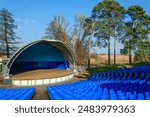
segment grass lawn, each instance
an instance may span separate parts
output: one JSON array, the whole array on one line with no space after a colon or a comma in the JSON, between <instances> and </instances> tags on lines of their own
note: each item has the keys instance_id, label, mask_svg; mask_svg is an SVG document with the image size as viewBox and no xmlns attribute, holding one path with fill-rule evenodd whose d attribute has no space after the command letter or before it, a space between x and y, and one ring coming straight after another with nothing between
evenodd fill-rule
<instances>
[{"instance_id":1,"label":"grass lawn","mask_svg":"<svg viewBox=\"0 0 150 117\"><path fill-rule=\"evenodd\" d=\"M101 67L96 68L95 66L95 68L91 68L88 72L89 72L89 76L90 76L95 73L107 71L112 70L116 70L122 68L129 68L138 66L147 65L149 64L150 66L150 62L140 62L140 63L126 64L117 64L116 66L112 65Z\"/></svg>"}]
</instances>

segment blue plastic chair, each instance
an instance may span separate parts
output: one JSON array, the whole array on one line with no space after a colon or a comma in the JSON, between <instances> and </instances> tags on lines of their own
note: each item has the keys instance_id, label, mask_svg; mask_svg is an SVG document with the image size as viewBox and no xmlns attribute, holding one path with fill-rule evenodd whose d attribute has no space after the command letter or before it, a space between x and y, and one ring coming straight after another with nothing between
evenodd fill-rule
<instances>
[{"instance_id":1,"label":"blue plastic chair","mask_svg":"<svg viewBox=\"0 0 150 117\"><path fill-rule=\"evenodd\" d=\"M141 94L138 94L138 100L144 100L144 96L143 93L139 93Z\"/></svg>"}]
</instances>

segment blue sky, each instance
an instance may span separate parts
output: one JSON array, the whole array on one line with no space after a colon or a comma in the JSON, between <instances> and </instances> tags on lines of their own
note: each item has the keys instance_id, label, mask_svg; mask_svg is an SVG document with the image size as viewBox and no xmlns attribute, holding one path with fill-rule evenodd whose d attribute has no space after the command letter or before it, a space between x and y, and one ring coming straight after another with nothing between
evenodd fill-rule
<instances>
[{"instance_id":1,"label":"blue sky","mask_svg":"<svg viewBox=\"0 0 150 117\"><path fill-rule=\"evenodd\" d=\"M91 12L91 11L95 5L96 5L103 0L0 0L0 10L1 8L5 8L7 9L14 15L15 23L16 24L18 25L18 29L16 30L17 36L21 37L22 39L23 44L25 44L35 40L41 39L42 35L43 37L45 33L45 29L47 28L47 26L51 19L52 20L54 15L60 15L65 17L66 19L70 24L71 25L73 25L74 19L74 15L77 14L85 14L86 16L90 16ZM127 8L132 5L141 5L150 16L150 6L149 8L150 3L149 0L117 0L120 4L126 8ZM97 51L99 53L107 53L107 49L97 49L96 47L95 51ZM118 43L117 44L117 51L118 55L121 47L122 49L122 45ZM113 39L111 42L111 50L113 50ZM113 51L110 52L113 53Z\"/></svg>"}]
</instances>

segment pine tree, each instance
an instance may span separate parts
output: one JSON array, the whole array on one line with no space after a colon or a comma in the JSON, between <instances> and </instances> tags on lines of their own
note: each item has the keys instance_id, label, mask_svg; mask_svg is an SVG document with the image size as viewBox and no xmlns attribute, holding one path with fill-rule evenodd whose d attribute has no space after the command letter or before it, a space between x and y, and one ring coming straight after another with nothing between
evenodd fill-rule
<instances>
[{"instance_id":1,"label":"pine tree","mask_svg":"<svg viewBox=\"0 0 150 117\"><path fill-rule=\"evenodd\" d=\"M125 37L122 41L122 42L124 46L124 48L120 51L123 53L129 54L129 63L132 63L132 54L135 54L137 50L137 46L138 48L140 47L141 49L139 50L142 50L142 44L139 44L143 42L143 40L147 40L148 38L148 29L149 25L148 20L148 16L142 7L138 5L134 5L136 6L130 6L127 11L128 21L124 24L126 24L126 32Z\"/></svg>"},{"instance_id":2,"label":"pine tree","mask_svg":"<svg viewBox=\"0 0 150 117\"><path fill-rule=\"evenodd\" d=\"M105 4L106 1L107 3L107 0L103 0L105 1L101 2L94 7L92 11L92 15L91 17L96 21L95 32L94 36L97 38L97 43L99 46L99 47L103 46L101 47L107 47L108 49L108 65L110 65L110 38L111 34L110 29L110 25L112 18L110 17L107 18L104 16L108 15L106 16L111 16L106 13L106 9L104 9L108 7L105 7L109 5Z\"/></svg>"},{"instance_id":3,"label":"pine tree","mask_svg":"<svg viewBox=\"0 0 150 117\"><path fill-rule=\"evenodd\" d=\"M3 8L4 9L0 10L0 41L1 49L0 47L1 51L5 52L3 53L7 53L7 55L8 59L10 57L10 53L16 50L17 48L16 44L18 43L17 40L18 39L20 38L16 37L16 33L13 31L18 28L17 27L14 23L15 22L13 18L13 16L8 10Z\"/></svg>"},{"instance_id":4,"label":"pine tree","mask_svg":"<svg viewBox=\"0 0 150 117\"><path fill-rule=\"evenodd\" d=\"M140 24L138 24L136 31L138 33L137 38L136 44L135 55L134 60L137 61L146 61L150 60L150 41L149 37L150 31L150 18L146 17Z\"/></svg>"},{"instance_id":5,"label":"pine tree","mask_svg":"<svg viewBox=\"0 0 150 117\"><path fill-rule=\"evenodd\" d=\"M100 3L96 6L94 8L92 12L92 17L97 20L97 29L95 35L95 36L103 47L106 47L107 44L108 50L108 64L110 64L110 40L112 36L114 39L114 64L116 64L116 43L117 39L118 39L122 36L123 28L124 23L123 20L125 16L125 10L119 3L114 0L102 0L104 1Z\"/></svg>"}]
</instances>

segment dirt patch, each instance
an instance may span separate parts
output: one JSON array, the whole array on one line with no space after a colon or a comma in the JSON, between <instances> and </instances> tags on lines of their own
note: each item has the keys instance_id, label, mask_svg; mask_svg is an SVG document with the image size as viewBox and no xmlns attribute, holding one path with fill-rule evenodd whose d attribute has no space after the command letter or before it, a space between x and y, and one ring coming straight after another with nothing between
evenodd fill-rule
<instances>
[{"instance_id":1,"label":"dirt patch","mask_svg":"<svg viewBox=\"0 0 150 117\"><path fill-rule=\"evenodd\" d=\"M47 92L47 85L46 86L36 86L35 88L36 88L36 91L33 97L32 100L49 100L50 99ZM82 79L78 79L78 78L73 78L69 80L64 82L58 83L57 84L51 84L51 85L48 85L48 86L53 86L53 85L60 85L60 84L69 84L69 83L76 82ZM83 79L82 80L83 80Z\"/></svg>"},{"instance_id":2,"label":"dirt patch","mask_svg":"<svg viewBox=\"0 0 150 117\"><path fill-rule=\"evenodd\" d=\"M33 100L49 100L49 95L48 97L46 86L42 86L40 87L36 87L36 90L34 95L32 99Z\"/></svg>"}]
</instances>

